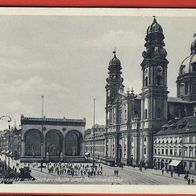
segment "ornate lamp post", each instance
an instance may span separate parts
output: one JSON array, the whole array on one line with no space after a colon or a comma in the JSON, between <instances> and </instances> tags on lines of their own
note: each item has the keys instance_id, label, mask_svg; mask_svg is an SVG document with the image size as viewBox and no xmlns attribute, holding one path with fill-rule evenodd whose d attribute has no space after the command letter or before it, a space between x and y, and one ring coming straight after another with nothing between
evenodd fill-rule
<instances>
[{"instance_id":1,"label":"ornate lamp post","mask_svg":"<svg viewBox=\"0 0 196 196\"><path fill-rule=\"evenodd\" d=\"M8 115L3 115L5 116L1 116L0 119L1 120L5 119L3 118L8 118L8 134L9 132L8 138L8 142L7 149L9 152L10 148L10 127L11 129L10 124L12 120L12 118ZM8 170L10 166L10 158L8 155ZM5 154L5 158L6 159L6 156ZM5 160L5 162L7 161Z\"/></svg>"},{"instance_id":2,"label":"ornate lamp post","mask_svg":"<svg viewBox=\"0 0 196 196\"><path fill-rule=\"evenodd\" d=\"M96 99L94 98L93 102L94 101L93 117L93 171L95 167L95 140L94 142L95 138L95 103Z\"/></svg>"},{"instance_id":3,"label":"ornate lamp post","mask_svg":"<svg viewBox=\"0 0 196 196\"><path fill-rule=\"evenodd\" d=\"M41 140L41 164L40 169L41 167L41 171L42 173L43 161L43 144L44 140L43 131L43 125L44 115L43 111L44 101L44 96L43 95L41 96L42 100L42 120L41 131L42 135Z\"/></svg>"}]
</instances>

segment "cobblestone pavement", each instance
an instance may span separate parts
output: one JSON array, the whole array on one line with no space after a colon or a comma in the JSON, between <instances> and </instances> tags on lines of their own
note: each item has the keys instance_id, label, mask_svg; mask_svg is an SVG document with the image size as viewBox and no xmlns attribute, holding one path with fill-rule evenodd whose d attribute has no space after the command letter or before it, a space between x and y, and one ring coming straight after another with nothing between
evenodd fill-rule
<instances>
[{"instance_id":1,"label":"cobblestone pavement","mask_svg":"<svg viewBox=\"0 0 196 196\"><path fill-rule=\"evenodd\" d=\"M67 184L76 184L74 183L81 184L126 184L135 185L139 184L144 185L186 185L187 183L188 182L184 180L184 175L182 175L178 176L175 172L172 178L169 173L164 172L163 176L161 170L148 169L140 171L138 168L136 168L125 166L122 168L114 167L110 167L106 165L100 164L103 168L103 174L98 176L90 176L92 177L85 176L81 176L79 173L77 176L73 176L65 174L61 175L57 175L57 173L48 173L48 170L45 168L42 169L42 173L40 167L39 169L37 165L30 164L31 171L32 171L31 175L37 179L34 181L18 181L13 183L41 183L46 184L44 183ZM25 166L23 165L25 164L10 159L10 167L16 166L16 164L18 162L20 166L17 168ZM118 169L118 176L114 176L114 170L115 170ZM0 158L5 161L5 157L1 156Z\"/></svg>"}]
</instances>

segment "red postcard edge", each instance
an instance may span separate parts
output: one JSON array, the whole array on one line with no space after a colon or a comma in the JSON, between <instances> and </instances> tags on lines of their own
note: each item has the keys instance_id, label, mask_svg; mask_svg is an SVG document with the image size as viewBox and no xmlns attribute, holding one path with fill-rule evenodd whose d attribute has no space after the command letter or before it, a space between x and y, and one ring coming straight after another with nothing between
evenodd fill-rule
<instances>
[{"instance_id":1,"label":"red postcard edge","mask_svg":"<svg viewBox=\"0 0 196 196\"><path fill-rule=\"evenodd\" d=\"M147 8L154 7L181 8L192 8L196 7L196 1L194 0L144 0L0 0L0 6L10 6L15 7L13 6L42 7L143 7Z\"/></svg>"}]
</instances>

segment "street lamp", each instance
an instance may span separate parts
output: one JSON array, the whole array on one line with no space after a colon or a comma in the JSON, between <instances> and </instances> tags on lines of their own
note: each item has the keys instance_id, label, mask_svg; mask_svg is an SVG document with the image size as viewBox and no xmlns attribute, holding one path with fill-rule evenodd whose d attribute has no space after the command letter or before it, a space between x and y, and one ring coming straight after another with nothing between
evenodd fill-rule
<instances>
[{"instance_id":1,"label":"street lamp","mask_svg":"<svg viewBox=\"0 0 196 196\"><path fill-rule=\"evenodd\" d=\"M94 142L95 138L95 103L96 99L95 98L93 99L94 103L93 116L93 171L95 167L95 156L94 158L95 154L95 148L94 150L95 146L95 140Z\"/></svg>"},{"instance_id":2,"label":"street lamp","mask_svg":"<svg viewBox=\"0 0 196 196\"><path fill-rule=\"evenodd\" d=\"M44 96L43 95L41 96L42 100L42 117L41 130L42 135L41 138L41 164L40 169L41 167L41 171L42 173L43 161L43 144L44 140L43 133L43 124L44 116L43 112L44 100Z\"/></svg>"},{"instance_id":3,"label":"street lamp","mask_svg":"<svg viewBox=\"0 0 196 196\"><path fill-rule=\"evenodd\" d=\"M5 119L3 118L8 118L8 131L9 133L8 138L7 142L8 140L7 148L9 149L7 149L9 152L10 148L10 127L11 129L10 124L12 120L12 118L8 115L3 115L5 116L1 116L0 119L1 120ZM10 166L10 158L8 155L8 170ZM6 159L6 156L5 154L5 158ZM5 160L5 162L7 161Z\"/></svg>"}]
</instances>

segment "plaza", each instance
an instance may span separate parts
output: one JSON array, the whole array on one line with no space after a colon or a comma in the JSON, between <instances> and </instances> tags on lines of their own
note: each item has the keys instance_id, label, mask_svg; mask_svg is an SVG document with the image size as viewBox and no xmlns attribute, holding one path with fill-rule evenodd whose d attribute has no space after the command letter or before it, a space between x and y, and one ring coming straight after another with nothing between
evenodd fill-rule
<instances>
[{"instance_id":1,"label":"plaza","mask_svg":"<svg viewBox=\"0 0 196 196\"><path fill-rule=\"evenodd\" d=\"M21 181L19 180L13 180L14 184L68 184L105 184L116 185L120 184L125 185L135 185L139 184L144 185L186 185L187 181L184 179L184 175L179 176L175 172L171 178L171 173L165 171L163 176L161 170L147 169L142 168L142 172L138 167L131 167L127 166L121 167L112 167L102 164L97 163L98 171L101 167L102 171L102 174L93 176L83 175L79 172L74 174L73 176L67 173L59 174L57 172L49 173L47 167L40 170L39 164L35 163L20 163L20 161L10 160L10 167L16 167L18 171L19 168L25 166L30 168L32 177L36 178L34 181L26 179ZM81 165L91 167L93 163L73 163L72 166ZM3 155L0 157L2 161L5 161L5 156ZM118 170L118 175L115 175L113 171ZM188 176L190 177L196 177L193 175ZM63 166L64 165L68 165L66 162ZM18 162L19 166L16 166Z\"/></svg>"}]
</instances>

